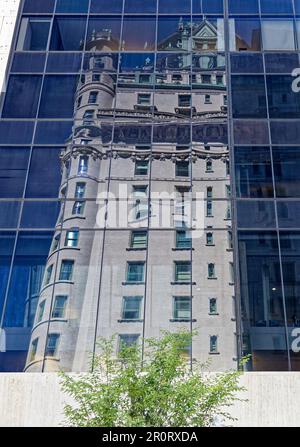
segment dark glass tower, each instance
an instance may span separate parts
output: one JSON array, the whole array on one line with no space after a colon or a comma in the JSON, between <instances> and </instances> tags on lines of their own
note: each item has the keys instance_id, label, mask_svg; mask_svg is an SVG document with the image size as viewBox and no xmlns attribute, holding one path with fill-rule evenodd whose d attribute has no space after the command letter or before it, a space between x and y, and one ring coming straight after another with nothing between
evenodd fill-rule
<instances>
[{"instance_id":1,"label":"dark glass tower","mask_svg":"<svg viewBox=\"0 0 300 447\"><path fill-rule=\"evenodd\" d=\"M97 348L97 337L116 334L115 345L116 353L120 343L143 343L143 337L159 336L161 330L196 329L197 334L187 352L190 359L211 360L213 369L221 370L237 366L239 358L248 353L253 354L247 368L257 370L299 370L298 356L292 346L300 323L300 303L298 292L300 234L299 230L300 102L295 69L299 68L300 30L300 1L296 0L93 0L24 0L21 5L9 64L6 93L2 96L0 126L0 371L84 371L89 368L88 359ZM200 206L201 219L188 219L189 208L196 203ZM168 205L167 222L161 222L163 204ZM121 217L130 216L125 225Z\"/></svg>"}]
</instances>

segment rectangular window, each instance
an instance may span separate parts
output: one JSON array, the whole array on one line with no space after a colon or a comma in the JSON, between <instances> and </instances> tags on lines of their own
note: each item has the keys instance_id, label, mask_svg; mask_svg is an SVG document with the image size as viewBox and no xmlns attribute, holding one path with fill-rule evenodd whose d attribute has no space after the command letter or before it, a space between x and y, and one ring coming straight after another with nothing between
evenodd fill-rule
<instances>
[{"instance_id":1,"label":"rectangular window","mask_svg":"<svg viewBox=\"0 0 300 447\"><path fill-rule=\"evenodd\" d=\"M84 213L85 203L86 202L80 201L76 201L73 206L72 213L72 215L82 215Z\"/></svg>"},{"instance_id":2,"label":"rectangular window","mask_svg":"<svg viewBox=\"0 0 300 447\"><path fill-rule=\"evenodd\" d=\"M86 174L88 171L88 156L80 156L79 160L78 169L78 174Z\"/></svg>"},{"instance_id":3,"label":"rectangular window","mask_svg":"<svg viewBox=\"0 0 300 447\"><path fill-rule=\"evenodd\" d=\"M56 357L57 355L58 347L60 336L59 334L54 334L54 333L48 335L47 340L45 354L46 357Z\"/></svg>"},{"instance_id":4,"label":"rectangular window","mask_svg":"<svg viewBox=\"0 0 300 447\"><path fill-rule=\"evenodd\" d=\"M81 199L84 198L85 194L86 184L84 183L77 183L76 185L75 194L75 198Z\"/></svg>"},{"instance_id":5,"label":"rectangular window","mask_svg":"<svg viewBox=\"0 0 300 447\"><path fill-rule=\"evenodd\" d=\"M191 105L191 95L179 95L178 98L178 106L181 107L190 107Z\"/></svg>"},{"instance_id":6,"label":"rectangular window","mask_svg":"<svg viewBox=\"0 0 300 447\"><path fill-rule=\"evenodd\" d=\"M92 91L94 92L90 92L88 102L90 104L95 104L97 101L98 96L98 92Z\"/></svg>"},{"instance_id":7,"label":"rectangular window","mask_svg":"<svg viewBox=\"0 0 300 447\"><path fill-rule=\"evenodd\" d=\"M213 233L212 232L208 232L207 234L206 232L206 245L213 245L214 243Z\"/></svg>"},{"instance_id":8,"label":"rectangular window","mask_svg":"<svg viewBox=\"0 0 300 447\"><path fill-rule=\"evenodd\" d=\"M215 264L213 263L209 263L208 266L208 277L209 279L213 279L216 278L215 273Z\"/></svg>"},{"instance_id":9,"label":"rectangular window","mask_svg":"<svg viewBox=\"0 0 300 447\"><path fill-rule=\"evenodd\" d=\"M34 361L36 356L38 344L38 338L37 338L33 340L31 344L30 357L29 361L32 362Z\"/></svg>"},{"instance_id":10,"label":"rectangular window","mask_svg":"<svg viewBox=\"0 0 300 447\"><path fill-rule=\"evenodd\" d=\"M146 248L147 244L147 231L132 231L131 236L131 248L142 249Z\"/></svg>"},{"instance_id":11,"label":"rectangular window","mask_svg":"<svg viewBox=\"0 0 300 447\"><path fill-rule=\"evenodd\" d=\"M63 318L65 317L65 313L67 301L68 297L64 295L59 295L55 297L54 305L52 311L52 318Z\"/></svg>"},{"instance_id":12,"label":"rectangular window","mask_svg":"<svg viewBox=\"0 0 300 447\"><path fill-rule=\"evenodd\" d=\"M207 94L205 96L205 104L211 104L211 95Z\"/></svg>"},{"instance_id":13,"label":"rectangular window","mask_svg":"<svg viewBox=\"0 0 300 447\"><path fill-rule=\"evenodd\" d=\"M230 283L233 284L234 284L234 264L235 263L231 262L229 264L229 271Z\"/></svg>"},{"instance_id":14,"label":"rectangular window","mask_svg":"<svg viewBox=\"0 0 300 447\"><path fill-rule=\"evenodd\" d=\"M185 177L189 177L190 172L189 167L190 166L188 161L176 161L175 170L175 175L178 176Z\"/></svg>"},{"instance_id":15,"label":"rectangular window","mask_svg":"<svg viewBox=\"0 0 300 447\"><path fill-rule=\"evenodd\" d=\"M139 338L140 335L138 334L120 334L119 337L119 351L123 348L129 347L132 346L137 345Z\"/></svg>"},{"instance_id":16,"label":"rectangular window","mask_svg":"<svg viewBox=\"0 0 300 447\"><path fill-rule=\"evenodd\" d=\"M49 31L50 27L51 20L47 18L35 17L26 17L22 19L20 27L18 40L17 45L17 51L43 51L47 49Z\"/></svg>"},{"instance_id":17,"label":"rectangular window","mask_svg":"<svg viewBox=\"0 0 300 447\"><path fill-rule=\"evenodd\" d=\"M42 321L44 313L45 306L46 300L44 300L40 303L39 303L37 315L37 318L36 323L38 323Z\"/></svg>"},{"instance_id":18,"label":"rectangular window","mask_svg":"<svg viewBox=\"0 0 300 447\"><path fill-rule=\"evenodd\" d=\"M217 314L217 299L215 298L210 298L209 301L209 313L213 315L213 314Z\"/></svg>"},{"instance_id":19,"label":"rectangular window","mask_svg":"<svg viewBox=\"0 0 300 447\"><path fill-rule=\"evenodd\" d=\"M175 296L173 299L173 319L180 320L190 320L191 318L191 299L190 297L180 296Z\"/></svg>"},{"instance_id":20,"label":"rectangular window","mask_svg":"<svg viewBox=\"0 0 300 447\"><path fill-rule=\"evenodd\" d=\"M55 236L53 240L52 246L52 250L50 251L54 251L58 249L60 241L60 234L59 234Z\"/></svg>"},{"instance_id":21,"label":"rectangular window","mask_svg":"<svg viewBox=\"0 0 300 447\"><path fill-rule=\"evenodd\" d=\"M264 50L294 50L295 48L293 20L272 19L263 19L261 22L262 36L263 46Z\"/></svg>"},{"instance_id":22,"label":"rectangular window","mask_svg":"<svg viewBox=\"0 0 300 447\"><path fill-rule=\"evenodd\" d=\"M71 281L73 272L74 262L73 260L63 260L61 264L61 267L59 276L59 280L62 281Z\"/></svg>"},{"instance_id":23,"label":"rectangular window","mask_svg":"<svg viewBox=\"0 0 300 447\"><path fill-rule=\"evenodd\" d=\"M183 230L177 230L176 233L176 248L183 249L190 249L192 246L192 241L190 232Z\"/></svg>"},{"instance_id":24,"label":"rectangular window","mask_svg":"<svg viewBox=\"0 0 300 447\"><path fill-rule=\"evenodd\" d=\"M135 166L135 175L146 176L148 175L148 170L149 162L145 160L140 160L142 161L136 161Z\"/></svg>"},{"instance_id":25,"label":"rectangular window","mask_svg":"<svg viewBox=\"0 0 300 447\"><path fill-rule=\"evenodd\" d=\"M45 275L44 285L48 285L50 282L52 274L53 266L54 265L50 265L47 269Z\"/></svg>"},{"instance_id":26,"label":"rectangular window","mask_svg":"<svg viewBox=\"0 0 300 447\"><path fill-rule=\"evenodd\" d=\"M140 93L138 94L137 103L139 105L150 105L151 103L151 95L149 94Z\"/></svg>"},{"instance_id":27,"label":"rectangular window","mask_svg":"<svg viewBox=\"0 0 300 447\"><path fill-rule=\"evenodd\" d=\"M176 261L175 264L175 281L178 282L190 282L191 280L191 262L189 261Z\"/></svg>"},{"instance_id":28,"label":"rectangular window","mask_svg":"<svg viewBox=\"0 0 300 447\"><path fill-rule=\"evenodd\" d=\"M79 234L79 230L69 230L68 232L67 230L65 241L65 246L68 247L76 247L78 246Z\"/></svg>"},{"instance_id":29,"label":"rectangular window","mask_svg":"<svg viewBox=\"0 0 300 447\"><path fill-rule=\"evenodd\" d=\"M141 318L141 304L143 297L141 296L125 296L123 298L122 319L127 320L137 320Z\"/></svg>"},{"instance_id":30,"label":"rectangular window","mask_svg":"<svg viewBox=\"0 0 300 447\"><path fill-rule=\"evenodd\" d=\"M100 74L93 74L92 77L92 82L100 82Z\"/></svg>"},{"instance_id":31,"label":"rectangular window","mask_svg":"<svg viewBox=\"0 0 300 447\"><path fill-rule=\"evenodd\" d=\"M206 172L213 172L213 165L212 160L208 159L206 162Z\"/></svg>"},{"instance_id":32,"label":"rectangular window","mask_svg":"<svg viewBox=\"0 0 300 447\"><path fill-rule=\"evenodd\" d=\"M147 186L145 185L135 185L137 186L133 186L133 194L134 198L139 199L143 199L147 198Z\"/></svg>"},{"instance_id":33,"label":"rectangular window","mask_svg":"<svg viewBox=\"0 0 300 447\"><path fill-rule=\"evenodd\" d=\"M205 84L211 84L211 75L202 75L202 83ZM211 96L209 95L204 95L207 96Z\"/></svg>"},{"instance_id":34,"label":"rectangular window","mask_svg":"<svg viewBox=\"0 0 300 447\"><path fill-rule=\"evenodd\" d=\"M144 280L144 271L145 263L143 262L128 262L127 269L127 281L130 282L136 283L137 282L143 282Z\"/></svg>"},{"instance_id":35,"label":"rectangular window","mask_svg":"<svg viewBox=\"0 0 300 447\"><path fill-rule=\"evenodd\" d=\"M218 337L215 335L211 336L210 337L210 353L217 353L218 351Z\"/></svg>"}]
</instances>

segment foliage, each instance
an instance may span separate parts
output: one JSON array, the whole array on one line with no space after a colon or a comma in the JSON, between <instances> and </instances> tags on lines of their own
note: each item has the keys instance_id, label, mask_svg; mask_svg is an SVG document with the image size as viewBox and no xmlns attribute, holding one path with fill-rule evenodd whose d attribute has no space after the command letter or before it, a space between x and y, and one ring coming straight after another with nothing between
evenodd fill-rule
<instances>
[{"instance_id":1,"label":"foliage","mask_svg":"<svg viewBox=\"0 0 300 447\"><path fill-rule=\"evenodd\" d=\"M211 374L207 374L209 364L202 365L193 360L192 368L183 353L192 341L193 334L183 331L175 333L164 332L160 339L151 338L145 340L144 362L141 362L141 346L122 347L118 357L114 358L115 337L99 340L100 353L94 358L92 372L74 376L61 373L63 390L73 398L75 405L65 405L66 423L71 426L88 427L178 427L212 426L217 417L226 420L232 419L227 410L237 398L236 393L244 389L238 384L241 371L233 371Z\"/></svg>"}]
</instances>

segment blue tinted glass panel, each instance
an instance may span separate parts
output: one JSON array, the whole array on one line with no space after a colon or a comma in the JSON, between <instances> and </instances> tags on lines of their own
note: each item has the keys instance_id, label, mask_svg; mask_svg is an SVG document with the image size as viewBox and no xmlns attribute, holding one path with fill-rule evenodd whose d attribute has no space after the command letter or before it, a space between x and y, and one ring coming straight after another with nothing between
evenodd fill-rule
<instances>
[{"instance_id":1,"label":"blue tinted glass panel","mask_svg":"<svg viewBox=\"0 0 300 447\"><path fill-rule=\"evenodd\" d=\"M192 0L192 8L193 14L198 14L203 12L205 14L212 13L212 14L216 13L221 14L223 13L223 0Z\"/></svg>"},{"instance_id":2,"label":"blue tinted glass panel","mask_svg":"<svg viewBox=\"0 0 300 447\"><path fill-rule=\"evenodd\" d=\"M232 84L232 98L233 118L262 118L267 116L265 85L264 77L259 75L255 76L252 76L232 76L231 80ZM245 98L247 98L247 107L245 107Z\"/></svg>"},{"instance_id":3,"label":"blue tinted glass panel","mask_svg":"<svg viewBox=\"0 0 300 447\"><path fill-rule=\"evenodd\" d=\"M292 0L275 0L277 1L271 0L260 0L261 8L261 12L262 14L269 13L286 13L293 14L293 7Z\"/></svg>"},{"instance_id":4,"label":"blue tinted glass panel","mask_svg":"<svg viewBox=\"0 0 300 447\"><path fill-rule=\"evenodd\" d=\"M91 7L90 12L93 13L121 13L122 11L123 4L123 0L101 0L101 2L98 1L100 0L91 0Z\"/></svg>"},{"instance_id":5,"label":"blue tinted glass panel","mask_svg":"<svg viewBox=\"0 0 300 447\"><path fill-rule=\"evenodd\" d=\"M21 222L21 228L42 228L49 229L54 228L59 214L61 203L52 201L54 202L25 202L24 204Z\"/></svg>"},{"instance_id":6,"label":"blue tinted glass panel","mask_svg":"<svg viewBox=\"0 0 300 447\"><path fill-rule=\"evenodd\" d=\"M185 24L190 23L192 17L188 16L160 16L158 19L157 44L157 50L166 50L170 51L175 50L179 51L183 50L187 50L187 48L182 48L178 47L179 33L179 28Z\"/></svg>"},{"instance_id":7,"label":"blue tinted glass panel","mask_svg":"<svg viewBox=\"0 0 300 447\"><path fill-rule=\"evenodd\" d=\"M61 179L61 165L59 156L61 152L61 148L34 148L32 154L28 179L26 191L26 197L31 198L53 198L58 197L59 186Z\"/></svg>"},{"instance_id":8,"label":"blue tinted glass panel","mask_svg":"<svg viewBox=\"0 0 300 447\"><path fill-rule=\"evenodd\" d=\"M21 122L15 121L0 121L0 144L31 144L32 139L34 124L33 122L25 121Z\"/></svg>"},{"instance_id":9,"label":"blue tinted glass panel","mask_svg":"<svg viewBox=\"0 0 300 447\"><path fill-rule=\"evenodd\" d=\"M281 121L271 121L270 125L271 129L271 138L273 144L300 144L300 124L298 120L294 121L283 120Z\"/></svg>"},{"instance_id":10,"label":"blue tinted glass panel","mask_svg":"<svg viewBox=\"0 0 300 447\"><path fill-rule=\"evenodd\" d=\"M272 76L268 75L267 78L267 88L269 108L269 112L270 118L300 118L300 97L299 93L292 92L291 84L292 80L290 75L282 76L284 75L276 75Z\"/></svg>"},{"instance_id":11,"label":"blue tinted glass panel","mask_svg":"<svg viewBox=\"0 0 300 447\"><path fill-rule=\"evenodd\" d=\"M294 0L295 8L295 10L296 14L300 14L300 0Z\"/></svg>"},{"instance_id":12,"label":"blue tinted glass panel","mask_svg":"<svg viewBox=\"0 0 300 447\"><path fill-rule=\"evenodd\" d=\"M16 49L19 51L43 51L47 49L50 26L51 20L46 17L42 17L34 16L32 17L24 17L21 21Z\"/></svg>"},{"instance_id":13,"label":"blue tinted glass panel","mask_svg":"<svg viewBox=\"0 0 300 447\"><path fill-rule=\"evenodd\" d=\"M56 12L63 13L83 13L88 12L89 2L89 0L57 0L56 11Z\"/></svg>"},{"instance_id":14,"label":"blue tinted glass panel","mask_svg":"<svg viewBox=\"0 0 300 447\"><path fill-rule=\"evenodd\" d=\"M3 306L5 298L7 282L8 280L11 261L15 242L15 233L9 232L0 232L0 279L1 277L0 286L0 317L2 314Z\"/></svg>"},{"instance_id":15,"label":"blue tinted glass panel","mask_svg":"<svg viewBox=\"0 0 300 447\"><path fill-rule=\"evenodd\" d=\"M11 72L22 72L24 73L29 72L43 72L45 63L45 54L35 53L15 53L12 65Z\"/></svg>"},{"instance_id":16,"label":"blue tinted glass panel","mask_svg":"<svg viewBox=\"0 0 300 447\"><path fill-rule=\"evenodd\" d=\"M266 72L271 73L286 73L290 74L294 69L299 66L299 55L292 53L265 53L265 60Z\"/></svg>"},{"instance_id":17,"label":"blue tinted glass panel","mask_svg":"<svg viewBox=\"0 0 300 447\"><path fill-rule=\"evenodd\" d=\"M231 73L263 73L263 59L261 54L253 53L248 53L244 54L231 54Z\"/></svg>"},{"instance_id":18,"label":"blue tinted glass panel","mask_svg":"<svg viewBox=\"0 0 300 447\"><path fill-rule=\"evenodd\" d=\"M237 222L239 228L276 228L275 212L274 201L237 201Z\"/></svg>"},{"instance_id":19,"label":"blue tinted glass panel","mask_svg":"<svg viewBox=\"0 0 300 447\"><path fill-rule=\"evenodd\" d=\"M81 65L82 55L77 53L71 54L73 53L50 53L48 57L47 64L47 72L61 73L65 72L72 73L76 73L81 70Z\"/></svg>"},{"instance_id":20,"label":"blue tinted glass panel","mask_svg":"<svg viewBox=\"0 0 300 447\"><path fill-rule=\"evenodd\" d=\"M168 13L166 14L175 13L173 14L178 13L190 14L191 12L191 0L158 0L159 3L158 10L159 13Z\"/></svg>"},{"instance_id":21,"label":"blue tinted glass panel","mask_svg":"<svg viewBox=\"0 0 300 447\"><path fill-rule=\"evenodd\" d=\"M71 121L41 121L37 123L35 135L35 144L64 144L71 134L73 122Z\"/></svg>"},{"instance_id":22,"label":"blue tinted glass panel","mask_svg":"<svg viewBox=\"0 0 300 447\"><path fill-rule=\"evenodd\" d=\"M232 14L240 14L238 13L245 14L257 14L259 13L259 9L258 0L228 0L229 13Z\"/></svg>"},{"instance_id":23,"label":"blue tinted glass panel","mask_svg":"<svg viewBox=\"0 0 300 447\"><path fill-rule=\"evenodd\" d=\"M16 148L12 147L10 148L0 147L0 198L19 198L23 196L25 182L28 165L30 150L29 148Z\"/></svg>"},{"instance_id":24,"label":"blue tinted glass panel","mask_svg":"<svg viewBox=\"0 0 300 447\"><path fill-rule=\"evenodd\" d=\"M229 19L230 45L230 51L261 51L261 45L262 47L261 38L261 28L259 19L245 18L238 18L236 19Z\"/></svg>"},{"instance_id":25,"label":"blue tinted glass panel","mask_svg":"<svg viewBox=\"0 0 300 447\"><path fill-rule=\"evenodd\" d=\"M20 209L21 205L20 202L0 202L0 228L16 228L18 224L19 214Z\"/></svg>"},{"instance_id":26,"label":"blue tinted glass panel","mask_svg":"<svg viewBox=\"0 0 300 447\"><path fill-rule=\"evenodd\" d=\"M138 71L153 72L154 68L154 54L148 53L122 53L120 60L120 72L131 72Z\"/></svg>"},{"instance_id":27,"label":"blue tinted glass panel","mask_svg":"<svg viewBox=\"0 0 300 447\"><path fill-rule=\"evenodd\" d=\"M53 26L50 48L51 51L78 51L83 49L83 44L85 36L86 24L86 18L82 17L56 17Z\"/></svg>"},{"instance_id":28,"label":"blue tinted glass panel","mask_svg":"<svg viewBox=\"0 0 300 447\"><path fill-rule=\"evenodd\" d=\"M40 92L42 77L35 75L30 76L24 75L12 75L9 80L2 116L6 118L32 118L36 116L37 109ZM22 107L20 107L20 103L22 103Z\"/></svg>"},{"instance_id":29,"label":"blue tinted glass panel","mask_svg":"<svg viewBox=\"0 0 300 447\"><path fill-rule=\"evenodd\" d=\"M157 4L157 0L147 0L147 3L143 0L125 0L124 12L127 13L156 13Z\"/></svg>"},{"instance_id":30,"label":"blue tinted glass panel","mask_svg":"<svg viewBox=\"0 0 300 447\"><path fill-rule=\"evenodd\" d=\"M40 1L34 0L25 0L23 11L25 13L49 13L53 12L55 3L55 0L44 0Z\"/></svg>"},{"instance_id":31,"label":"blue tinted glass panel","mask_svg":"<svg viewBox=\"0 0 300 447\"><path fill-rule=\"evenodd\" d=\"M119 50L120 46L121 18L120 16L102 16L96 17L91 16L88 27L86 49L89 51L115 51Z\"/></svg>"},{"instance_id":32,"label":"blue tinted glass panel","mask_svg":"<svg viewBox=\"0 0 300 447\"><path fill-rule=\"evenodd\" d=\"M62 76L52 76L50 75L45 77L42 93L41 102L39 112L39 116L45 118L70 118L73 116L74 102L74 97L77 85L78 78L75 76L60 75Z\"/></svg>"},{"instance_id":33,"label":"blue tinted glass panel","mask_svg":"<svg viewBox=\"0 0 300 447\"><path fill-rule=\"evenodd\" d=\"M234 140L235 144L269 144L269 134L267 121L261 121L263 120L256 121L252 121L234 120Z\"/></svg>"},{"instance_id":34,"label":"blue tinted glass panel","mask_svg":"<svg viewBox=\"0 0 300 447\"><path fill-rule=\"evenodd\" d=\"M299 228L300 216L300 201L283 201L277 200L277 204L278 224L280 228Z\"/></svg>"},{"instance_id":35,"label":"blue tinted glass panel","mask_svg":"<svg viewBox=\"0 0 300 447\"><path fill-rule=\"evenodd\" d=\"M126 16L124 19L122 37L122 49L132 51L153 51L155 48L156 26L156 18L149 16L140 17L132 16L133 17Z\"/></svg>"},{"instance_id":36,"label":"blue tinted glass panel","mask_svg":"<svg viewBox=\"0 0 300 447\"><path fill-rule=\"evenodd\" d=\"M300 170L300 147L273 147L273 160L275 181L276 189L276 193L277 197L300 197L300 178L299 174ZM299 226L300 228L300 221Z\"/></svg>"}]
</instances>

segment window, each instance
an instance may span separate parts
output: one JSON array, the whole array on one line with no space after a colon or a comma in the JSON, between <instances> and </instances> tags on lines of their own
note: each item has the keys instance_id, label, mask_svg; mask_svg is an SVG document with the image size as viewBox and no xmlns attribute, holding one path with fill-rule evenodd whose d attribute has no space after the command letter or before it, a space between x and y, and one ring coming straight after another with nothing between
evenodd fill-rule
<instances>
[{"instance_id":1,"label":"window","mask_svg":"<svg viewBox=\"0 0 300 447\"><path fill-rule=\"evenodd\" d=\"M223 76L221 75L217 75L216 78L216 84L219 85L223 85Z\"/></svg>"},{"instance_id":2,"label":"window","mask_svg":"<svg viewBox=\"0 0 300 447\"><path fill-rule=\"evenodd\" d=\"M83 119L83 123L87 125L92 124L94 119L94 110L88 110L84 112Z\"/></svg>"},{"instance_id":3,"label":"window","mask_svg":"<svg viewBox=\"0 0 300 447\"><path fill-rule=\"evenodd\" d=\"M190 320L191 318L191 299L190 297L180 296L175 296L173 299L173 319L180 320Z\"/></svg>"},{"instance_id":4,"label":"window","mask_svg":"<svg viewBox=\"0 0 300 447\"><path fill-rule=\"evenodd\" d=\"M17 51L43 51L47 49L49 31L50 27L51 20L46 18L36 17L27 17L22 19L20 27L18 40L17 45Z\"/></svg>"},{"instance_id":5,"label":"window","mask_svg":"<svg viewBox=\"0 0 300 447\"><path fill-rule=\"evenodd\" d=\"M95 104L97 101L98 96L98 92L92 91L94 92L90 92L88 102L90 104Z\"/></svg>"},{"instance_id":6,"label":"window","mask_svg":"<svg viewBox=\"0 0 300 447\"><path fill-rule=\"evenodd\" d=\"M141 304L143 297L141 296L125 296L123 298L122 319L127 320L136 320L140 319L141 315Z\"/></svg>"},{"instance_id":7,"label":"window","mask_svg":"<svg viewBox=\"0 0 300 447\"><path fill-rule=\"evenodd\" d=\"M145 263L143 262L128 262L127 269L127 282L134 282L132 283L139 282L143 282L144 280L144 271Z\"/></svg>"},{"instance_id":8,"label":"window","mask_svg":"<svg viewBox=\"0 0 300 447\"><path fill-rule=\"evenodd\" d=\"M82 16L75 17L69 16L65 17L61 16L55 16L53 23L52 35L51 40L50 46L50 50L55 51L80 51L82 48L82 43L85 37L86 21L86 17Z\"/></svg>"},{"instance_id":9,"label":"window","mask_svg":"<svg viewBox=\"0 0 300 447\"><path fill-rule=\"evenodd\" d=\"M206 172L211 172L213 171L213 167L212 160L207 160L206 163Z\"/></svg>"},{"instance_id":10,"label":"window","mask_svg":"<svg viewBox=\"0 0 300 447\"><path fill-rule=\"evenodd\" d=\"M144 176L148 175L148 170L149 162L145 160L140 160L142 161L136 161L135 166L135 175L139 175Z\"/></svg>"},{"instance_id":11,"label":"window","mask_svg":"<svg viewBox=\"0 0 300 447\"><path fill-rule=\"evenodd\" d=\"M45 275L44 285L48 285L50 282L52 274L53 266L54 265L50 265L47 269Z\"/></svg>"},{"instance_id":12,"label":"window","mask_svg":"<svg viewBox=\"0 0 300 447\"><path fill-rule=\"evenodd\" d=\"M189 261L176 261L175 264L175 282L190 282L191 280L191 262Z\"/></svg>"},{"instance_id":13,"label":"window","mask_svg":"<svg viewBox=\"0 0 300 447\"><path fill-rule=\"evenodd\" d=\"M261 36L260 23L259 19L245 18L239 18L235 19L229 19L230 45L230 51L261 51ZM249 0L245 1L242 3L248 3Z\"/></svg>"},{"instance_id":14,"label":"window","mask_svg":"<svg viewBox=\"0 0 300 447\"><path fill-rule=\"evenodd\" d=\"M31 348L29 361L32 362L34 361L36 356L38 344L38 338L37 338L33 340L31 344Z\"/></svg>"},{"instance_id":15,"label":"window","mask_svg":"<svg viewBox=\"0 0 300 447\"><path fill-rule=\"evenodd\" d=\"M57 353L60 336L61 335L57 334L51 333L53 334L48 334L46 346L45 355L47 357L53 357L57 356Z\"/></svg>"},{"instance_id":16,"label":"window","mask_svg":"<svg viewBox=\"0 0 300 447\"><path fill-rule=\"evenodd\" d=\"M214 244L213 233L211 232L207 233L206 234L206 244L208 245L212 245Z\"/></svg>"},{"instance_id":17,"label":"window","mask_svg":"<svg viewBox=\"0 0 300 447\"><path fill-rule=\"evenodd\" d=\"M131 248L142 249L146 248L147 244L147 231L132 231L131 236Z\"/></svg>"},{"instance_id":18,"label":"window","mask_svg":"<svg viewBox=\"0 0 300 447\"><path fill-rule=\"evenodd\" d=\"M46 300L44 300L40 303L39 304L37 314L37 318L36 323L38 323L42 321L45 307Z\"/></svg>"},{"instance_id":19,"label":"window","mask_svg":"<svg viewBox=\"0 0 300 447\"><path fill-rule=\"evenodd\" d=\"M211 187L207 187L207 197L208 199L212 199L213 197L213 188Z\"/></svg>"},{"instance_id":20,"label":"window","mask_svg":"<svg viewBox=\"0 0 300 447\"><path fill-rule=\"evenodd\" d=\"M176 248L183 249L190 249L192 246L192 241L190 232L182 230L177 230L176 233Z\"/></svg>"},{"instance_id":21,"label":"window","mask_svg":"<svg viewBox=\"0 0 300 447\"><path fill-rule=\"evenodd\" d=\"M144 199L147 198L147 185L135 185L137 186L133 186L133 195L135 199L140 199L140 198Z\"/></svg>"},{"instance_id":22,"label":"window","mask_svg":"<svg viewBox=\"0 0 300 447\"><path fill-rule=\"evenodd\" d=\"M232 100L233 118L263 118L267 116L266 94L264 77L260 75L235 75L231 77L232 91ZM245 107L245 98L247 98L247 107Z\"/></svg>"},{"instance_id":23,"label":"window","mask_svg":"<svg viewBox=\"0 0 300 447\"><path fill-rule=\"evenodd\" d=\"M233 235L231 230L227 232L228 238L228 248L231 249L233 248Z\"/></svg>"},{"instance_id":24,"label":"window","mask_svg":"<svg viewBox=\"0 0 300 447\"><path fill-rule=\"evenodd\" d=\"M191 95L179 95L178 98L178 103L179 107L190 107L191 105Z\"/></svg>"},{"instance_id":25,"label":"window","mask_svg":"<svg viewBox=\"0 0 300 447\"><path fill-rule=\"evenodd\" d=\"M148 74L140 74L139 77L139 82L142 83L150 83L151 79L151 76Z\"/></svg>"},{"instance_id":26,"label":"window","mask_svg":"<svg viewBox=\"0 0 300 447\"><path fill-rule=\"evenodd\" d=\"M76 185L75 194L75 198L81 199L84 198L85 194L86 184L84 183L77 183Z\"/></svg>"},{"instance_id":27,"label":"window","mask_svg":"<svg viewBox=\"0 0 300 447\"><path fill-rule=\"evenodd\" d=\"M151 95L149 94L139 93L138 96L137 100L137 104L142 105L150 105L151 101Z\"/></svg>"},{"instance_id":28,"label":"window","mask_svg":"<svg viewBox=\"0 0 300 447\"><path fill-rule=\"evenodd\" d=\"M208 277L209 279L213 279L216 278L215 273L215 264L213 263L209 263L208 266Z\"/></svg>"},{"instance_id":29,"label":"window","mask_svg":"<svg viewBox=\"0 0 300 447\"><path fill-rule=\"evenodd\" d=\"M261 22L262 36L263 46L264 50L295 50L294 32L293 25L293 20L273 19L263 19Z\"/></svg>"},{"instance_id":30,"label":"window","mask_svg":"<svg viewBox=\"0 0 300 447\"><path fill-rule=\"evenodd\" d=\"M73 272L74 262L73 260L63 260L61 264L61 267L59 276L59 280L62 281L71 281Z\"/></svg>"},{"instance_id":31,"label":"window","mask_svg":"<svg viewBox=\"0 0 300 447\"><path fill-rule=\"evenodd\" d=\"M78 174L86 174L88 170L88 156L80 156L79 161L78 170Z\"/></svg>"},{"instance_id":32,"label":"window","mask_svg":"<svg viewBox=\"0 0 300 447\"><path fill-rule=\"evenodd\" d=\"M211 104L211 95L207 94L205 96L205 104Z\"/></svg>"},{"instance_id":33,"label":"window","mask_svg":"<svg viewBox=\"0 0 300 447\"><path fill-rule=\"evenodd\" d=\"M58 249L60 241L60 234L58 234L54 237L52 245L52 251L54 251Z\"/></svg>"},{"instance_id":34,"label":"window","mask_svg":"<svg viewBox=\"0 0 300 447\"><path fill-rule=\"evenodd\" d=\"M100 74L93 74L92 77L92 81L95 82L100 82Z\"/></svg>"},{"instance_id":35,"label":"window","mask_svg":"<svg viewBox=\"0 0 300 447\"><path fill-rule=\"evenodd\" d=\"M229 264L229 273L230 283L233 284L234 284L234 264L235 263L231 262Z\"/></svg>"},{"instance_id":36,"label":"window","mask_svg":"<svg viewBox=\"0 0 300 447\"><path fill-rule=\"evenodd\" d=\"M175 170L175 175L178 176L185 177L189 177L189 162L187 161L176 161Z\"/></svg>"},{"instance_id":37,"label":"window","mask_svg":"<svg viewBox=\"0 0 300 447\"><path fill-rule=\"evenodd\" d=\"M77 247L78 245L79 235L79 231L78 229L75 229L67 231L65 241L65 246L68 247Z\"/></svg>"},{"instance_id":38,"label":"window","mask_svg":"<svg viewBox=\"0 0 300 447\"><path fill-rule=\"evenodd\" d=\"M211 84L211 76L209 75L202 75L202 83L207 84ZM204 95L207 96L211 96L209 95Z\"/></svg>"},{"instance_id":39,"label":"window","mask_svg":"<svg viewBox=\"0 0 300 447\"><path fill-rule=\"evenodd\" d=\"M209 298L209 314L213 314L211 315L217 314L217 299L215 298Z\"/></svg>"},{"instance_id":40,"label":"window","mask_svg":"<svg viewBox=\"0 0 300 447\"><path fill-rule=\"evenodd\" d=\"M211 336L210 337L210 353L217 353L218 351L218 337L215 335Z\"/></svg>"},{"instance_id":41,"label":"window","mask_svg":"<svg viewBox=\"0 0 300 447\"><path fill-rule=\"evenodd\" d=\"M68 297L64 295L59 295L55 297L54 305L52 311L52 318L63 318L65 317L65 313L66 305Z\"/></svg>"},{"instance_id":42,"label":"window","mask_svg":"<svg viewBox=\"0 0 300 447\"><path fill-rule=\"evenodd\" d=\"M82 215L84 213L85 203L86 202L80 201L76 201L73 206L72 213L72 215Z\"/></svg>"},{"instance_id":43,"label":"window","mask_svg":"<svg viewBox=\"0 0 300 447\"><path fill-rule=\"evenodd\" d=\"M124 348L132 346L137 345L139 337L139 334L120 334L119 337L119 351L123 348Z\"/></svg>"}]
</instances>

